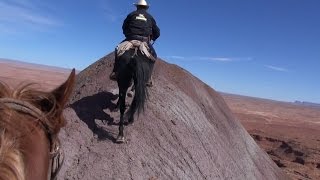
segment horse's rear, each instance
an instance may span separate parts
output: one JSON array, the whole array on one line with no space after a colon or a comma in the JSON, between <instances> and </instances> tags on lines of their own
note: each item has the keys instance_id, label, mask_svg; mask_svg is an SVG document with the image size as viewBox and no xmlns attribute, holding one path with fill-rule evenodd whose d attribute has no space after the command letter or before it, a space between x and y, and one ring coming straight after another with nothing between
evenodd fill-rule
<instances>
[{"instance_id":1,"label":"horse's rear","mask_svg":"<svg viewBox=\"0 0 320 180\"><path fill-rule=\"evenodd\" d=\"M133 86L135 93L131 104L128 111L127 110L126 116L128 119L128 123L133 123L135 114L138 110L139 115L144 109L145 104L148 97L148 92L147 83L151 75L153 68L154 62L147 57L142 54L139 50L135 49L130 49L118 58L119 63L118 76L117 80L119 89L119 101L118 101L120 108L120 113L119 134L116 142L122 143L125 141L123 132L124 128L124 115L126 108L125 101L128 88L132 85L133 81Z\"/></svg>"},{"instance_id":2,"label":"horse's rear","mask_svg":"<svg viewBox=\"0 0 320 180\"><path fill-rule=\"evenodd\" d=\"M75 71L73 70L66 82L52 92L44 92L32 89L30 86L23 86L15 90L0 82L0 180L32 180L54 179L57 174L62 162L58 161L58 169L52 166L53 161L57 159L58 155L61 151L59 147L58 133L65 124L65 121L62 115L63 109L72 91L75 79Z\"/></svg>"}]
</instances>

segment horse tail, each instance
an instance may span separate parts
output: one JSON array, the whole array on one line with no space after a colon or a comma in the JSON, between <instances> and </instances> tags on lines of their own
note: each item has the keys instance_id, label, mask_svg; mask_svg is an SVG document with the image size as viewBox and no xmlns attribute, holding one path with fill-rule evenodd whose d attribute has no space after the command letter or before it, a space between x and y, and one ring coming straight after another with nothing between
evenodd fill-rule
<instances>
[{"instance_id":1,"label":"horse tail","mask_svg":"<svg viewBox=\"0 0 320 180\"><path fill-rule=\"evenodd\" d=\"M12 138L8 138L4 132L4 130L0 130L0 158L1 156L0 165L0 179L25 180L25 169L22 155L18 149L15 144L16 144Z\"/></svg>"},{"instance_id":2,"label":"horse tail","mask_svg":"<svg viewBox=\"0 0 320 180\"><path fill-rule=\"evenodd\" d=\"M138 53L138 55L136 55L132 58L133 70L133 77L134 81L135 93L132 103L128 111L128 113L129 117L133 117L134 113L138 110L138 116L144 109L145 103L148 98L148 89L146 85L147 81L148 82L152 72L152 62L148 59L141 55L143 54Z\"/></svg>"}]
</instances>

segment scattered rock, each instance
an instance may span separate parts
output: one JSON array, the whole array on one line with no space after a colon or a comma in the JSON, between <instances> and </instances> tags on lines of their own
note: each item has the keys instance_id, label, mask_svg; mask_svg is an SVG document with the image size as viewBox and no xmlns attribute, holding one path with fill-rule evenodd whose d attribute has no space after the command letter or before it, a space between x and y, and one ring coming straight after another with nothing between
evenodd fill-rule
<instances>
[{"instance_id":1,"label":"scattered rock","mask_svg":"<svg viewBox=\"0 0 320 180\"><path fill-rule=\"evenodd\" d=\"M300 157L296 157L296 159L292 162L294 162L304 165L305 163L304 159Z\"/></svg>"}]
</instances>

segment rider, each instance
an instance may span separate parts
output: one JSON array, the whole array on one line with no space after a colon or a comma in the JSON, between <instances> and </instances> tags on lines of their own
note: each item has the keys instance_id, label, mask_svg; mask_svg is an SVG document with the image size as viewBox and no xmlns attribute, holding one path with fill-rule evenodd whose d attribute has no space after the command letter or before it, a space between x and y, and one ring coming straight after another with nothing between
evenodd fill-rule
<instances>
[{"instance_id":1,"label":"rider","mask_svg":"<svg viewBox=\"0 0 320 180\"><path fill-rule=\"evenodd\" d=\"M156 23L156 22L152 15L150 15L147 11L149 7L149 6L145 0L138 0L138 2L133 4L135 5L137 9L129 14L126 18L123 23L122 29L124 34L126 38L124 41L137 40L145 42L149 43L148 44L150 49L150 53L155 57L156 60L157 56L157 55L152 45L152 44L160 35L160 30ZM117 75L118 61L116 57L117 57L116 55L115 57L115 62L113 70L111 74L110 73L110 78L111 80L115 80L117 79ZM118 52L115 52L115 56L117 53Z\"/></svg>"}]
</instances>

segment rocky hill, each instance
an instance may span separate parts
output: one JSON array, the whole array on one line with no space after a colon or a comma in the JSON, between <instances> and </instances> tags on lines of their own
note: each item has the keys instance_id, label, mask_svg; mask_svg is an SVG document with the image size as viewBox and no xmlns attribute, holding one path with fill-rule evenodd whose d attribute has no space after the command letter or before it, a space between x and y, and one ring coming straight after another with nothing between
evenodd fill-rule
<instances>
[{"instance_id":1,"label":"rocky hill","mask_svg":"<svg viewBox=\"0 0 320 180\"><path fill-rule=\"evenodd\" d=\"M117 84L109 80L108 77L111 71L114 57L110 54L102 58L78 74L76 87L69 106L65 111L65 115L68 120L68 124L60 134L66 156L65 163L59 175L59 179L162 179L260 179L288 179L286 175L255 142L231 112L221 95L188 72L178 66L169 64L158 58L154 72L154 78L155 86L149 89L150 95L145 111L133 125L125 127L125 132L128 142L124 144L114 144L118 131L119 112L113 112L117 98Z\"/></svg>"}]
</instances>

